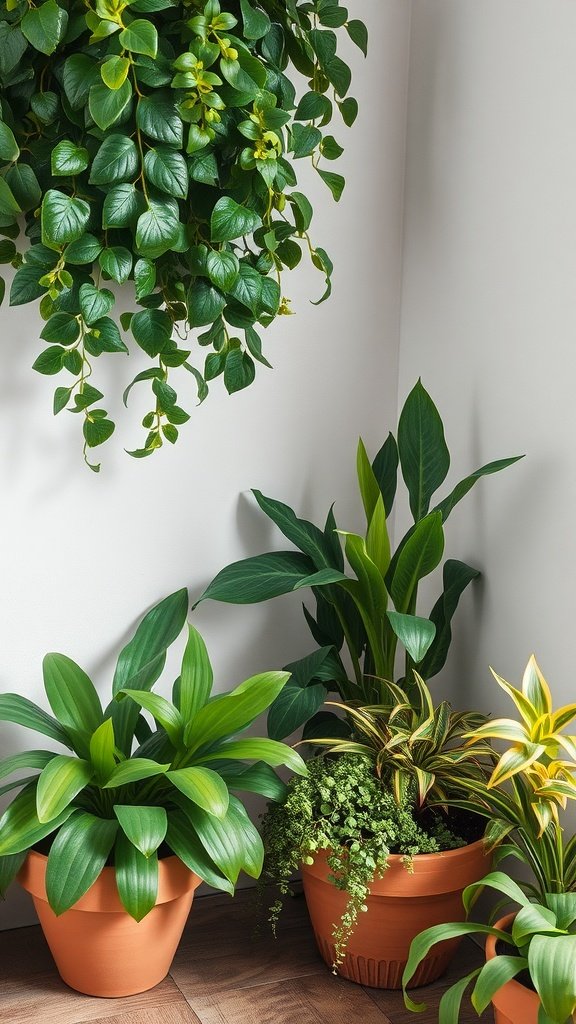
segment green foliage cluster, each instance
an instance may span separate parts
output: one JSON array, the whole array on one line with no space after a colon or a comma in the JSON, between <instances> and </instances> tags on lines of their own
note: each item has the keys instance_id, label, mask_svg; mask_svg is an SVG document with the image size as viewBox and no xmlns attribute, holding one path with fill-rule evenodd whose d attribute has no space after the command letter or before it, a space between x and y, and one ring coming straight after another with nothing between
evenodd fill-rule
<instances>
[{"instance_id":1,"label":"green foliage cluster","mask_svg":"<svg viewBox=\"0 0 576 1024\"><path fill-rule=\"evenodd\" d=\"M384 875L390 854L402 854L409 871L413 855L451 849L465 845L463 840L449 832L442 817L431 813L425 826L415 819L413 794L407 794L398 802L389 788L377 777L371 760L362 754L346 753L335 758L319 757L307 761L308 775L289 782L287 797L282 804L271 805L263 821L262 831L265 853L263 877L278 885L280 896L269 910L274 927L282 908L282 898L289 893L291 878L302 862L312 864L318 851L329 851L328 862L333 883L348 894L347 906L341 920L334 923L334 967L342 962L349 938L365 905L371 881Z\"/></svg>"},{"instance_id":2,"label":"green foliage cluster","mask_svg":"<svg viewBox=\"0 0 576 1024\"><path fill-rule=\"evenodd\" d=\"M248 558L223 568L200 597L240 604L260 602L309 587L316 601L315 615L304 606L306 620L318 650L287 667L293 677L271 709L268 724L270 735L281 739L306 722L304 737L332 735L339 724L329 712L317 713L330 691L336 691L345 702L387 703L387 681L396 679L398 643L405 649L405 659L398 683L410 690L414 667L427 680L444 667L452 638L451 623L462 593L480 571L457 559L447 559L442 566L443 588L427 618L418 613L418 592L421 581L441 566L445 548L445 524L454 508L482 478L500 471L518 461L515 456L486 464L458 482L441 501L433 497L449 475L450 459L441 416L420 380L408 395L400 415L396 438L391 432L372 462L361 440L358 447L357 466L359 489L367 523L365 536L338 529L332 506L322 527L301 518L286 504L253 491L260 508L298 550L276 551ZM392 551L387 524L395 503L399 467L406 487L413 523Z\"/></svg>"},{"instance_id":3,"label":"green foliage cluster","mask_svg":"<svg viewBox=\"0 0 576 1024\"><path fill-rule=\"evenodd\" d=\"M576 836L567 837L560 814L576 796L576 737L565 732L576 721L576 707L573 703L554 709L551 690L533 655L526 666L520 689L493 672L496 681L512 701L516 717L492 719L476 727L467 737L471 752L496 739L507 747L496 759L488 782L480 786L464 776L461 783L467 798L452 802L487 819L486 843L495 848L494 865L510 855L530 868L530 877L518 884L501 871L493 871L463 892L465 910L469 913L480 890L485 886L502 896L496 912L510 902L518 908L509 932L476 921L440 924L424 931L414 939L402 982L405 989L422 959L436 943L467 934L493 935L511 948L512 956L507 951L455 982L443 995L439 1009L439 1024L457 1024L463 995L472 983L471 1002L480 1016L502 985L526 971L540 999L538 1024L572 1024L576 1010ZM423 1009L405 995L406 1005L416 1011Z\"/></svg>"},{"instance_id":4,"label":"green foliage cluster","mask_svg":"<svg viewBox=\"0 0 576 1024\"><path fill-rule=\"evenodd\" d=\"M345 179L329 168L343 149L325 130L337 109L346 125L353 124L359 106L348 94L352 72L337 52L337 30L342 29L366 53L366 28L336 0L52 0L33 5L24 0L4 0L0 17L0 229L0 260L17 268L9 297L13 306L38 300L45 324L41 337L47 344L33 366L44 375L69 374L54 394L54 413L69 409L83 418L84 452L105 442L115 430L93 376L94 361L103 354L129 352L113 312L116 286L132 280L139 311L120 315L120 323L153 363L131 382L149 381L153 406L144 418L145 441L130 454L144 458L166 442L174 443L189 414L180 406L171 371L181 368L192 373L200 402L208 392L208 382L220 376L230 394L253 383L257 361L267 366L258 329L291 310L281 288L281 273L298 265L304 248L327 281L323 299L330 293L331 261L326 251L313 245L309 231L314 209L298 187L293 161L307 158L338 201ZM197 328L202 361L196 366L186 337ZM27 242L22 252L15 247L24 220Z\"/></svg>"},{"instance_id":5,"label":"green foliage cluster","mask_svg":"<svg viewBox=\"0 0 576 1024\"><path fill-rule=\"evenodd\" d=\"M93 683L81 668L62 654L48 654L44 660L44 685L53 716L19 694L0 694L0 719L37 732L64 747L68 753L39 749L13 755L0 762L0 779L31 768L35 774L13 780L0 791L20 790L0 819L0 894L11 883L30 849L48 838L50 842L46 876L47 898L57 915L71 908L93 884L109 860L114 866L119 896L127 912L138 922L156 905L159 855L173 854L211 886L232 894L241 869L258 878L263 860L262 841L235 792L254 792L280 800L286 791L273 766L285 765L297 773L307 771L300 756L291 748L262 737L237 738L266 709L288 680L285 672L267 672L245 681L227 694L211 697L213 672L202 637L191 627L171 701L151 691L164 666L167 649L184 629L188 607L188 591L182 590L161 602L146 615L119 656L113 680L111 702L104 710ZM153 730L143 712L154 719Z\"/></svg>"},{"instance_id":6,"label":"green foliage cluster","mask_svg":"<svg viewBox=\"0 0 576 1024\"><path fill-rule=\"evenodd\" d=\"M431 693L423 679L415 672L415 699L411 702L407 700L405 692L394 684L386 683L388 700L384 704L367 706L337 705L349 718L353 736L345 738L315 738L313 744L329 748L332 753L353 752L371 758L377 777L391 788L399 804L414 792L418 806L422 808L425 804L448 805L452 798L462 798L467 791L484 792L497 757L488 742L480 740L472 744L468 740L471 731L485 725L485 716L472 712L455 712L446 700L434 707Z\"/></svg>"}]
</instances>

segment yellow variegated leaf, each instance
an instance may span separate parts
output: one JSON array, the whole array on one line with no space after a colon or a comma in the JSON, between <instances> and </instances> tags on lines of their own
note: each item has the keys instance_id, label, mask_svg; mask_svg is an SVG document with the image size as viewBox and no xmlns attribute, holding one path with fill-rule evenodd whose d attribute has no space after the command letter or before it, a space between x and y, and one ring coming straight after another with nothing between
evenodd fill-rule
<instances>
[{"instance_id":1,"label":"yellow variegated leaf","mask_svg":"<svg viewBox=\"0 0 576 1024\"><path fill-rule=\"evenodd\" d=\"M566 752L572 759L574 761L576 761L576 736L556 736L559 742Z\"/></svg>"},{"instance_id":2,"label":"yellow variegated leaf","mask_svg":"<svg viewBox=\"0 0 576 1024\"><path fill-rule=\"evenodd\" d=\"M525 670L522 683L522 692L539 715L552 712L552 696L548 685L538 666L534 654L530 658Z\"/></svg>"},{"instance_id":3,"label":"yellow variegated leaf","mask_svg":"<svg viewBox=\"0 0 576 1024\"><path fill-rule=\"evenodd\" d=\"M557 732L576 720L576 704L569 704L562 707L552 714L553 731Z\"/></svg>"},{"instance_id":4,"label":"yellow variegated leaf","mask_svg":"<svg viewBox=\"0 0 576 1024\"><path fill-rule=\"evenodd\" d=\"M507 682L492 669L491 671L497 682L511 698L514 702L528 730L530 730L538 717L538 713L524 694Z\"/></svg>"},{"instance_id":5,"label":"yellow variegated leaf","mask_svg":"<svg viewBox=\"0 0 576 1024\"><path fill-rule=\"evenodd\" d=\"M545 752L545 747L540 744L521 746L514 746L504 753L496 766L488 783L489 788L499 785L519 772L524 771Z\"/></svg>"},{"instance_id":6,"label":"yellow variegated leaf","mask_svg":"<svg viewBox=\"0 0 576 1024\"><path fill-rule=\"evenodd\" d=\"M525 744L531 742L531 733L518 722L512 719L501 718L490 721L476 729L471 733L465 734L465 738L470 738L471 740L484 739L500 739L517 744Z\"/></svg>"}]
</instances>

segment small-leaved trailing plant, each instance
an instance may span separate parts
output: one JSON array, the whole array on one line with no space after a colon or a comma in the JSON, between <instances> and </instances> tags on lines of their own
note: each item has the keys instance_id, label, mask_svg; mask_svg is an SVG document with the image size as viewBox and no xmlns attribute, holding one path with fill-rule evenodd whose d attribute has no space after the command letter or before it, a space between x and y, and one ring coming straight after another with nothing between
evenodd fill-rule
<instances>
[{"instance_id":1,"label":"small-leaved trailing plant","mask_svg":"<svg viewBox=\"0 0 576 1024\"><path fill-rule=\"evenodd\" d=\"M486 721L481 715L454 713L445 701L435 708L425 682L417 678L416 689L420 703L416 710L407 703L403 692L388 682L388 702L381 706L346 708L352 719L354 734L350 740L313 740L331 748L327 754L307 761L308 776L291 780L285 801L269 807L263 821L265 860L263 878L278 885L280 896L270 909L274 927L282 908L282 899L290 890L290 879L302 863L312 864L319 851L327 851L332 882L349 898L342 918L334 923L334 969L342 962L359 914L364 909L371 882L384 874L390 854L401 854L409 871L413 855L457 848L482 836L482 817L451 818L446 803L465 794L460 782L465 776L478 787L486 786L495 754L486 742L473 749L462 741L470 726Z\"/></svg>"},{"instance_id":2,"label":"small-leaved trailing plant","mask_svg":"<svg viewBox=\"0 0 576 1024\"><path fill-rule=\"evenodd\" d=\"M466 934L493 934L508 948L481 967L455 983L444 995L440 1004L439 1024L456 1024L465 990L474 982L470 1001L480 1015L501 986L514 977L525 980L537 991L541 1004L537 1024L572 1024L576 1003L576 837L566 839L559 813L576 797L576 739L563 731L576 721L576 704L570 704L554 710L550 688L532 656L523 675L521 690L494 673L497 682L512 699L518 717L489 721L475 729L467 741L471 750L494 738L511 744L499 758L485 787L462 782L469 793L465 801L452 801L489 819L486 835L488 845L500 844L496 850L497 862L510 854L530 867L532 880L518 884L501 871L494 871L464 892L464 903L468 913L483 885L505 896L498 907L511 902L519 907L510 931L502 931L485 924L470 921L440 925L426 930L414 939L403 980L405 990L418 965L433 945L446 939ZM417 1011L424 1008L405 995L406 1005Z\"/></svg>"},{"instance_id":3,"label":"small-leaved trailing plant","mask_svg":"<svg viewBox=\"0 0 576 1024\"><path fill-rule=\"evenodd\" d=\"M308 233L314 213L309 198L299 190L293 161L306 158L338 201L346 181L329 167L344 150L327 130L337 109L345 125L352 126L359 106L349 94L351 70L337 53L340 29L366 54L367 30L338 0L90 0L83 4L66 0L6 0L0 24L0 260L17 268L9 296L12 306L39 300L46 346L33 365L44 375L66 374L54 396L54 413L67 409L82 415L85 453L110 438L115 426L105 409L93 363L104 353L129 352L117 322L152 361L132 382L150 381L153 406L144 418L145 440L131 454L141 458L178 439L178 427L189 419L174 389L174 369L190 371L200 402L208 394L208 382L222 375L229 394L252 384L257 362L270 366L262 351L259 329L291 310L282 290L282 272L299 264L304 249L327 282L321 301L330 295L332 264L326 251L314 245ZM132 280L139 311L112 316L116 286ZM188 334L199 329L199 350L192 353ZM25 244L15 246L25 223Z\"/></svg>"},{"instance_id":4,"label":"small-leaved trailing plant","mask_svg":"<svg viewBox=\"0 0 576 1024\"><path fill-rule=\"evenodd\" d=\"M34 774L8 782L0 791L20 790L0 819L0 894L5 892L31 848L47 852L46 892L49 904L58 915L72 907L96 880L107 863L113 865L120 899L127 912L139 922L157 901L158 857L173 854L211 886L232 894L241 869L256 879L262 871L263 844L236 792L253 792L280 800L287 790L272 766L285 765L299 774L307 771L299 754L284 744L254 736L239 736L268 706L289 678L285 672L266 672L247 680L228 693L212 697L212 670L203 639L190 626L180 674L174 685L172 701L150 691L163 669L167 648L183 632L188 608L188 593L184 589L161 602L146 615L118 659L112 686L113 699L104 710L93 683L78 665L62 654L48 654L44 660L44 685L53 716L18 694L0 694L0 721L9 721L46 736L66 749L66 754L40 749L18 753L0 762L0 778L32 768ZM142 712L148 712L156 724L153 731Z\"/></svg>"},{"instance_id":5,"label":"small-leaved trailing plant","mask_svg":"<svg viewBox=\"0 0 576 1024\"><path fill-rule=\"evenodd\" d=\"M365 537L339 529L331 507L323 528L297 516L289 506L253 490L258 505L298 550L276 551L241 560L222 569L200 597L237 604L257 603L310 586L316 602L315 615L304 605L306 620L318 649L304 658L287 666L293 677L272 706L268 721L269 735L281 740L305 723L304 738L329 734L340 725L330 712L318 712L329 692L335 691L344 702L385 703L388 679L410 688L414 668L427 680L437 674L445 664L451 641L451 625L461 594L480 571L461 561L450 558L443 563L443 590L427 618L418 613L419 582L441 565L444 551L444 526L453 509L481 478L513 465L521 456L488 463L463 479L441 501L432 499L449 474L450 458L439 411L419 380L407 398L399 418L397 438L391 433L372 462L361 439L357 455L358 484L367 522ZM396 497L399 464L408 495L413 524L392 552L387 525ZM405 649L405 660L399 678L396 673L398 643Z\"/></svg>"}]
</instances>

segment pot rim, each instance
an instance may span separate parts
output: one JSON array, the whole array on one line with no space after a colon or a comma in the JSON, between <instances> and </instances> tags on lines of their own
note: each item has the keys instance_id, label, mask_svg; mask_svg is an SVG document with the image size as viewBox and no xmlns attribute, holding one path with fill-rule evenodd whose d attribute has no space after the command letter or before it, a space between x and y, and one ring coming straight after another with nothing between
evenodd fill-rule
<instances>
[{"instance_id":1,"label":"pot rim","mask_svg":"<svg viewBox=\"0 0 576 1024\"><path fill-rule=\"evenodd\" d=\"M159 859L158 894L155 906L172 901L197 888L203 880L188 868L177 856L173 855ZM116 913L127 913L120 900L116 884L114 867L105 867L89 889L68 911ZM16 877L24 889L30 893L33 898L48 902L45 887L45 876L48 856L35 850L29 850L26 859Z\"/></svg>"},{"instance_id":2,"label":"pot rim","mask_svg":"<svg viewBox=\"0 0 576 1024\"><path fill-rule=\"evenodd\" d=\"M484 840L479 840L454 850L430 854L413 855L411 869L405 865L405 855L397 854L389 855L387 867L381 875L373 878L369 885L371 897L390 899L401 899L428 898L461 891L469 884L480 879L490 868L490 853L486 851ZM330 884L328 875L333 873L327 863L328 849L315 851L313 864L300 863L303 879L313 879Z\"/></svg>"}]
</instances>

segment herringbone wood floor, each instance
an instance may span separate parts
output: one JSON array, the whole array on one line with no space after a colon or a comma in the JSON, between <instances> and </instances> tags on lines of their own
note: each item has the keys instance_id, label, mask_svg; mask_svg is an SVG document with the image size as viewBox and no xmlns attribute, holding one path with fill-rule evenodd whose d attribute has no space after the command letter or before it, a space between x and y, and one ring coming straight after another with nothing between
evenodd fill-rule
<instances>
[{"instance_id":1,"label":"herringbone wood floor","mask_svg":"<svg viewBox=\"0 0 576 1024\"><path fill-rule=\"evenodd\" d=\"M481 951L469 941L460 950L457 966L440 983L418 991L429 1008L418 1017L405 1010L401 994L363 988L332 976L315 949L303 898L292 899L283 918L277 941L272 938L267 928L255 933L256 916L253 893L243 890L233 900L220 895L197 898L168 979L152 991L125 999L96 999L73 992L60 981L39 927L0 932L0 1024L197 1024L436 1024L438 1001L448 982L481 961ZM462 1015L461 1024L471 1024L479 1019L469 1008ZM492 1018L488 1013L481 1020L487 1024Z\"/></svg>"}]
</instances>

